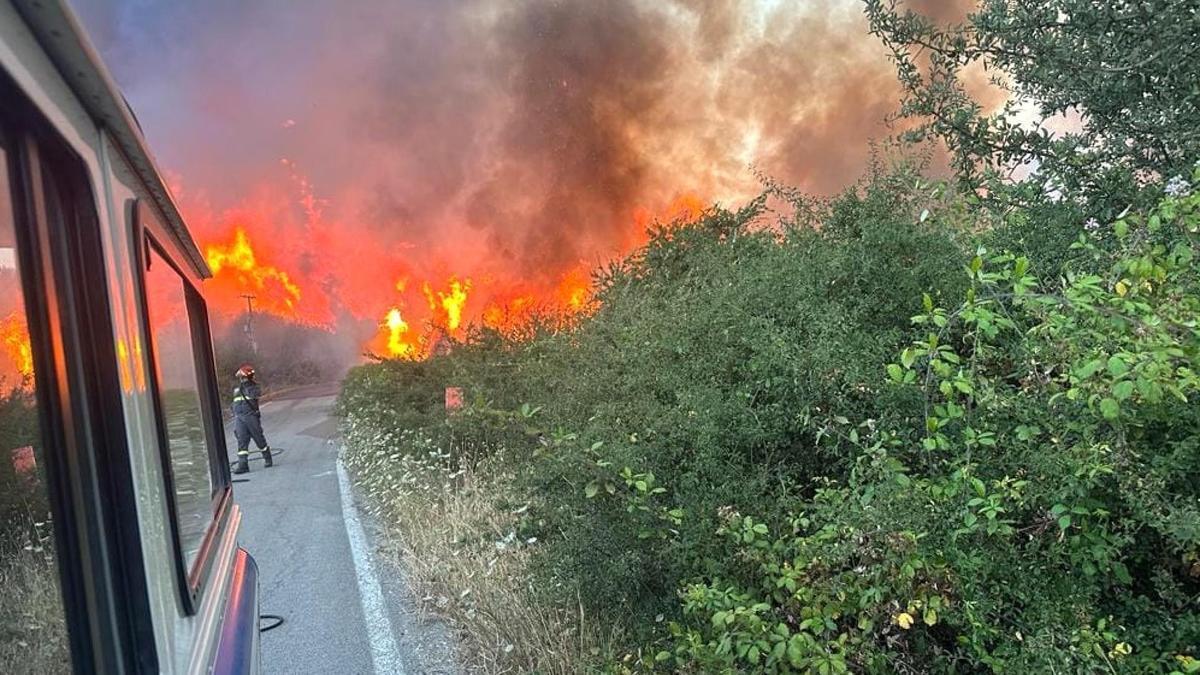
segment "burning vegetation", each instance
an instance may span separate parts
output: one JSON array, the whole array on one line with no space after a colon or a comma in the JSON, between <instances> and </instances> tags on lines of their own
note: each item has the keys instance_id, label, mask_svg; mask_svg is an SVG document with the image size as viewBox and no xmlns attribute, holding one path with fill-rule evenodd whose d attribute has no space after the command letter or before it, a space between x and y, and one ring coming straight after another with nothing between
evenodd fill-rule
<instances>
[{"instance_id":1,"label":"burning vegetation","mask_svg":"<svg viewBox=\"0 0 1200 675\"><path fill-rule=\"evenodd\" d=\"M542 270L496 269L479 261L441 260L418 267L404 262L409 248L374 249L368 241L355 251L334 248L324 257L315 256L314 242L279 237L272 219L279 213L251 206L238 208L218 217L218 231L227 232L205 246L205 257L214 277L207 286L210 303L225 320L242 315L250 298L253 311L330 332L339 329L338 311L348 316L353 324L373 324L373 329L361 338L363 351L373 356L408 359L425 359L442 339L462 340L472 324L509 334L536 314L567 319L587 309L593 293L588 264L578 263L555 273ZM631 208L624 238L627 246L640 245L652 224L688 222L701 216L704 202L697 194L680 194L661 209ZM319 205L327 203L315 197L307 180L298 177L283 204L304 215L309 233L359 229L325 221ZM357 289L353 298L343 296L349 284L364 275L396 279L382 291ZM472 277L452 269L458 265L483 272ZM335 310L334 295L345 299ZM210 222L202 222L201 230L211 229Z\"/></svg>"},{"instance_id":2,"label":"burning vegetation","mask_svg":"<svg viewBox=\"0 0 1200 675\"><path fill-rule=\"evenodd\" d=\"M588 3L544 0L370 3L347 13L332 3L286 14L287 32L249 6L165 4L125 18L113 0L82 9L102 51L114 54L116 71L167 165L178 171L175 194L216 275L206 288L214 317L237 318L253 294L254 311L342 334L375 355L420 359L444 336L461 338L472 323L507 332L534 314L574 315L590 305L590 271L639 247L653 221L694 220L709 203L735 203L758 193L761 174L815 193L831 193L855 178L867 161L867 140L889 134L883 119L900 95L883 47L871 41L845 39L867 30L857 1L827 0L801 5L753 0ZM912 0L918 10L940 19L962 18L963 0ZM129 44L160 48L152 71L130 53Z\"/></svg>"},{"instance_id":3,"label":"burning vegetation","mask_svg":"<svg viewBox=\"0 0 1200 675\"><path fill-rule=\"evenodd\" d=\"M16 380L23 382L27 381L33 375L33 363L30 339L23 316L14 312L5 317L0 319L0 346L8 361L7 368L0 367L0 378L7 374L14 375Z\"/></svg>"}]
</instances>

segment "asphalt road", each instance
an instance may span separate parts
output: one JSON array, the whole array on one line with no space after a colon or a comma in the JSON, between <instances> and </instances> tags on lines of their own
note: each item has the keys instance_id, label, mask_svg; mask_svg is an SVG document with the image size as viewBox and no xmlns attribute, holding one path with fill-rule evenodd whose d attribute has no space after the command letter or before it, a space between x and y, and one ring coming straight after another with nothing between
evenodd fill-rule
<instances>
[{"instance_id":1,"label":"asphalt road","mask_svg":"<svg viewBox=\"0 0 1200 675\"><path fill-rule=\"evenodd\" d=\"M317 387L293 392L263 405L263 426L270 445L279 450L273 468L264 468L258 453L252 453L251 472L234 476L234 494L244 513L240 540L259 565L261 613L284 616L285 624L262 634L263 673L292 675L334 673L402 673L406 675L456 673L450 630L418 610L403 578L403 572L377 553L376 527L355 508L353 495L344 499L336 460L339 447L336 422L331 416L335 387ZM228 443L231 459L237 449L231 434Z\"/></svg>"}]
</instances>

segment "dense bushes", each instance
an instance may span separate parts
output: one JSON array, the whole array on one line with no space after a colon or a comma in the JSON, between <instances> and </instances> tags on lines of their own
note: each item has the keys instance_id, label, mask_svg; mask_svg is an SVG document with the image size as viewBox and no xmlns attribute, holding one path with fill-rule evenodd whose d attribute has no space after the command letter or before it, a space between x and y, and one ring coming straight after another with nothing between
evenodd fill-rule
<instances>
[{"instance_id":1,"label":"dense bushes","mask_svg":"<svg viewBox=\"0 0 1200 675\"><path fill-rule=\"evenodd\" d=\"M829 204L819 228L798 221L766 228L757 203L740 212L714 211L699 223L660 230L642 251L604 273L597 308L575 327L512 343L484 334L448 354L422 363L390 362L359 368L349 377L340 406L349 419L370 429L421 430L422 444L399 440L349 452L373 453L374 494L386 500L389 467L399 469L404 452L452 451L470 466L504 467L527 500L516 534L538 542L529 561L535 598L547 606L582 604L591 621L615 627L610 654L629 668L684 670L1017 671L1165 670L1190 668L1200 636L1200 556L1196 387L1198 277L1193 263L1200 199L1179 187L1151 213L1075 230L1078 238L1040 280L1038 259L969 249L963 201L909 175L880 174ZM468 390L468 408L448 417L441 402L445 385ZM1030 214L1016 212L981 234L989 242L1003 239Z\"/></svg>"},{"instance_id":2,"label":"dense bushes","mask_svg":"<svg viewBox=\"0 0 1200 675\"><path fill-rule=\"evenodd\" d=\"M609 642L593 659L613 671L736 672L1200 672L1200 366L1199 172L1189 168L1197 151L1195 60L1164 57L1195 46L1195 10L1181 5L984 2L963 26L944 27L902 10L902 2L867 0L867 18L896 61L912 137L943 140L956 171L949 188L910 170L880 171L826 205L794 199L798 217L778 224L764 221L765 197L736 212L714 209L698 222L662 228L634 255L598 273L597 306L573 326L536 326L520 341L485 332L426 364L373 364L353 373L342 396L350 453L377 499L385 500L407 453L448 452L474 472L475 490L490 471L505 474L504 503L528 549L529 597L560 610L576 606ZM962 82L980 65L1002 69L1011 105L991 115L969 98ZM1078 114L1078 128L1057 134L1014 119L1022 102L1043 118ZM468 409L448 417L439 404L443 385L466 388ZM390 432L395 442L354 444Z\"/></svg>"},{"instance_id":3,"label":"dense bushes","mask_svg":"<svg viewBox=\"0 0 1200 675\"><path fill-rule=\"evenodd\" d=\"M672 626L673 640L656 658L663 664L708 669L940 672L992 669L1019 672L1186 671L1200 667L1195 651L1200 642L1200 440L1200 414L1195 405L1200 361L1200 275L1194 263L1200 220L1200 197L1169 198L1146 217L1128 217L1079 240L1077 248L1110 265L1104 275L1081 274L1039 283L1030 273L1028 259L980 254L967 267L970 285L962 302L943 309L929 300L914 320L918 338L886 369L894 387L921 391L927 403L923 423L898 428L834 418L830 432L848 436L859 449L847 480L828 482L813 498L797 502L794 518L767 524L731 511L721 529L730 543L726 556L744 567L687 587L684 621Z\"/></svg>"},{"instance_id":4,"label":"dense bushes","mask_svg":"<svg viewBox=\"0 0 1200 675\"><path fill-rule=\"evenodd\" d=\"M367 420L395 431L421 429L457 448L504 447L532 501L523 532L538 539L540 552L532 561L548 597L580 599L591 616L651 639L656 634L655 616L675 613L677 588L698 577L724 573L730 563L714 534L723 508L783 518L792 500L811 493L814 475L843 475L852 467L845 446L817 442L824 421L832 412L899 421L921 413L919 396L879 386L879 365L902 343L925 290L940 298L958 297L963 285L956 270L964 250L946 196L908 170L879 175L828 204L824 228L807 221L767 222L759 201L738 212L714 211L698 223L664 228L638 254L605 271L594 313L572 330L546 331L517 344L481 334L449 355L420 363L390 362L359 368L348 377L339 407L355 423ZM464 386L470 406L447 421L441 403L444 386ZM952 222L928 217L936 209Z\"/></svg>"}]
</instances>

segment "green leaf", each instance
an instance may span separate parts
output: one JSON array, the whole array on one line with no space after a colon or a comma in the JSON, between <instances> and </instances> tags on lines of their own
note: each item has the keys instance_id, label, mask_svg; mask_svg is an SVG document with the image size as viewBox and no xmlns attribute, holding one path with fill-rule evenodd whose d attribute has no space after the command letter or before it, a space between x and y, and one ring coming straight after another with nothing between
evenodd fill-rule
<instances>
[{"instance_id":1,"label":"green leaf","mask_svg":"<svg viewBox=\"0 0 1200 675\"><path fill-rule=\"evenodd\" d=\"M1119 377L1125 374L1129 369L1123 358L1118 355L1114 355L1109 358L1107 362L1109 373L1115 377Z\"/></svg>"},{"instance_id":2,"label":"green leaf","mask_svg":"<svg viewBox=\"0 0 1200 675\"><path fill-rule=\"evenodd\" d=\"M938 619L937 612L932 608L930 608L925 610L923 617L924 623L929 626L933 626L937 623Z\"/></svg>"},{"instance_id":3,"label":"green leaf","mask_svg":"<svg viewBox=\"0 0 1200 675\"><path fill-rule=\"evenodd\" d=\"M982 480L975 478L971 478L970 482L976 493L978 496L982 497L986 495L986 487Z\"/></svg>"},{"instance_id":4,"label":"green leaf","mask_svg":"<svg viewBox=\"0 0 1200 675\"><path fill-rule=\"evenodd\" d=\"M599 490L599 486L595 482L591 482L585 486L585 494L586 498L593 498L597 494Z\"/></svg>"},{"instance_id":5,"label":"green leaf","mask_svg":"<svg viewBox=\"0 0 1200 675\"><path fill-rule=\"evenodd\" d=\"M1061 530L1067 530L1071 526L1072 520L1071 516L1069 515L1064 515L1058 518L1057 523Z\"/></svg>"},{"instance_id":6,"label":"green leaf","mask_svg":"<svg viewBox=\"0 0 1200 675\"><path fill-rule=\"evenodd\" d=\"M1120 407L1118 401L1112 398L1103 398L1099 404L1101 412L1104 418L1108 420L1115 420L1119 415Z\"/></svg>"},{"instance_id":7,"label":"green leaf","mask_svg":"<svg viewBox=\"0 0 1200 675\"><path fill-rule=\"evenodd\" d=\"M887 366L887 372L893 381L900 382L903 380L903 371L900 365L892 363Z\"/></svg>"},{"instance_id":8,"label":"green leaf","mask_svg":"<svg viewBox=\"0 0 1200 675\"><path fill-rule=\"evenodd\" d=\"M1123 563L1117 562L1112 564L1112 570L1116 578L1123 584L1128 585L1132 583L1132 578L1126 566Z\"/></svg>"},{"instance_id":9,"label":"green leaf","mask_svg":"<svg viewBox=\"0 0 1200 675\"><path fill-rule=\"evenodd\" d=\"M1118 401L1123 401L1129 398L1132 394L1134 390L1134 383L1129 380L1124 380L1114 385L1112 389L1113 397Z\"/></svg>"},{"instance_id":10,"label":"green leaf","mask_svg":"<svg viewBox=\"0 0 1200 675\"><path fill-rule=\"evenodd\" d=\"M1086 363L1075 370L1075 376L1080 379L1087 379L1097 372L1103 367L1104 363L1101 359L1096 359Z\"/></svg>"}]
</instances>

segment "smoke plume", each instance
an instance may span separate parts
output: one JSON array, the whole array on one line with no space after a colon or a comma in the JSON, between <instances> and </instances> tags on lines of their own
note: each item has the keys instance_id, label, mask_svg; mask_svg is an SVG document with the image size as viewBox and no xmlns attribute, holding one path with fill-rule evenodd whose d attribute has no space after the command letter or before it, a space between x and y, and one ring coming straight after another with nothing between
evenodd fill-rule
<instances>
[{"instance_id":1,"label":"smoke plume","mask_svg":"<svg viewBox=\"0 0 1200 675\"><path fill-rule=\"evenodd\" d=\"M345 3L287 0L152 3L135 0L100 0L79 9L142 122L202 247L229 248L242 230L254 254L254 269L278 272L259 279L249 270L218 272L209 303L230 314L243 308L237 291L259 292L263 310L321 326L361 325L373 332L393 306L402 310L408 324L435 319L438 293L450 293L452 280L468 289L464 316L477 319L493 304L562 295L564 280L639 243L646 220L684 215L698 203L735 202L758 191L754 170L815 193L833 193L856 179L867 161L868 141L890 135L883 119L898 106L899 88L882 46L868 35L859 3L849 0L467 0L411 0ZM968 5L962 0L910 0L914 8L940 21L961 20Z\"/></svg>"}]
</instances>

